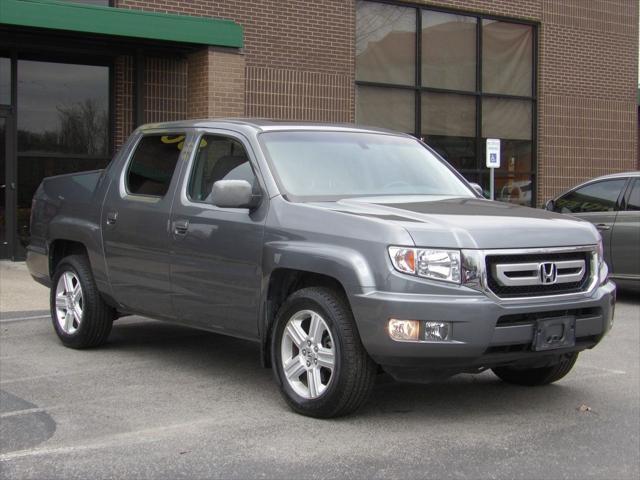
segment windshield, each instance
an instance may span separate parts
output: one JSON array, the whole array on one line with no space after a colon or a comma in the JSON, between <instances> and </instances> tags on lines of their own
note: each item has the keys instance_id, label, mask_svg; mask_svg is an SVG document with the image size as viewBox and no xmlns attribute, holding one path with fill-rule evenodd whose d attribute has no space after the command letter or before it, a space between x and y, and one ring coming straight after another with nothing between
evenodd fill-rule
<instances>
[{"instance_id":1,"label":"windshield","mask_svg":"<svg viewBox=\"0 0 640 480\"><path fill-rule=\"evenodd\" d=\"M283 194L294 199L334 199L363 196L416 195L474 197L472 193L454 173L432 153L413 138L374 133L301 131L264 132L261 138Z\"/></svg>"}]
</instances>

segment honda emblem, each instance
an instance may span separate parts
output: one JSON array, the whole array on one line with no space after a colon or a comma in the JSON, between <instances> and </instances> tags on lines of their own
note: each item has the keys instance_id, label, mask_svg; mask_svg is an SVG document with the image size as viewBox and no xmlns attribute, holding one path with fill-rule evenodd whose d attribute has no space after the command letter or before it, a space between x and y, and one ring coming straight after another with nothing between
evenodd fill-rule
<instances>
[{"instance_id":1,"label":"honda emblem","mask_svg":"<svg viewBox=\"0 0 640 480\"><path fill-rule=\"evenodd\" d=\"M543 285L555 284L557 279L557 267L555 263L551 262L547 262L539 264L539 270L540 280Z\"/></svg>"}]
</instances>

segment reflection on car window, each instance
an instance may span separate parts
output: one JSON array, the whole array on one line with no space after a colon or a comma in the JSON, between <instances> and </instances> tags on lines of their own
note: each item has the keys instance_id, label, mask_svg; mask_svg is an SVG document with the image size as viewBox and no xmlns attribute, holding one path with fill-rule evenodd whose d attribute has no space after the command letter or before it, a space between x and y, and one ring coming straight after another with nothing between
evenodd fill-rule
<instances>
[{"instance_id":1,"label":"reflection on car window","mask_svg":"<svg viewBox=\"0 0 640 480\"><path fill-rule=\"evenodd\" d=\"M595 183L582 187L559 198L555 203L555 211L562 213L606 212L609 211L615 211L618 197L626 181L625 179L618 179L614 180L608 180Z\"/></svg>"},{"instance_id":2,"label":"reflection on car window","mask_svg":"<svg viewBox=\"0 0 640 480\"><path fill-rule=\"evenodd\" d=\"M217 180L245 180L255 187L256 179L244 147L239 141L227 137L207 135L201 139L198 152L192 170L188 190L189 197L195 201L205 201L211 193L213 185Z\"/></svg>"},{"instance_id":3,"label":"reflection on car window","mask_svg":"<svg viewBox=\"0 0 640 480\"><path fill-rule=\"evenodd\" d=\"M632 188L627 205L626 210L635 211L640 211L640 180L636 179Z\"/></svg>"},{"instance_id":4,"label":"reflection on car window","mask_svg":"<svg viewBox=\"0 0 640 480\"><path fill-rule=\"evenodd\" d=\"M185 139L185 135L149 135L142 138L138 144L134 153L127 173L126 182L128 192L132 194L147 195L162 197L168 190Z\"/></svg>"}]
</instances>

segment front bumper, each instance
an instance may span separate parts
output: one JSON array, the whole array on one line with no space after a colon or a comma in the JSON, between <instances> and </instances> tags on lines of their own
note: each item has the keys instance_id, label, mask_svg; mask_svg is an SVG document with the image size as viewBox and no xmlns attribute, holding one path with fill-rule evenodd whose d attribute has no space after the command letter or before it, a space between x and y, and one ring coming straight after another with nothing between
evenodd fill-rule
<instances>
[{"instance_id":1,"label":"front bumper","mask_svg":"<svg viewBox=\"0 0 640 480\"><path fill-rule=\"evenodd\" d=\"M481 293L467 291L459 295L434 295L381 292L377 291L349 297L364 347L373 359L396 378L407 379L422 375L431 378L467 371L476 371L493 366L525 362L538 365L552 361L562 354L594 347L612 326L615 301L615 284L608 282L589 294L569 300L560 297L518 302L500 302ZM576 347L542 352L532 352L535 319L564 314L568 311L576 316ZM386 328L389 318L451 323L452 332L450 340L439 342L396 342L388 336Z\"/></svg>"}]
</instances>

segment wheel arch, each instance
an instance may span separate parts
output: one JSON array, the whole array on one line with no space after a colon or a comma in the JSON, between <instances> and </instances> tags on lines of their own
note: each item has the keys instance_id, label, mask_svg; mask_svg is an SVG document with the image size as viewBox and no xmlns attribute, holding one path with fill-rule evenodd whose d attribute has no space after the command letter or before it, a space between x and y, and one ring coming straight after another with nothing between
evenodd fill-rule
<instances>
[{"instance_id":1,"label":"wheel arch","mask_svg":"<svg viewBox=\"0 0 640 480\"><path fill-rule=\"evenodd\" d=\"M63 238L59 238L50 242L48 252L49 268L50 276L52 279L58 265L62 259L70 255L84 255L88 257L88 251L85 245L81 242Z\"/></svg>"},{"instance_id":2,"label":"wheel arch","mask_svg":"<svg viewBox=\"0 0 640 480\"><path fill-rule=\"evenodd\" d=\"M260 329L261 335L261 361L263 366L267 368L271 367L270 341L275 318L280 307L291 294L303 288L314 286L329 288L335 291L344 298L345 302L350 306L347 292L341 282L334 277L326 274L306 270L291 268L278 268L272 271L268 279Z\"/></svg>"}]
</instances>

